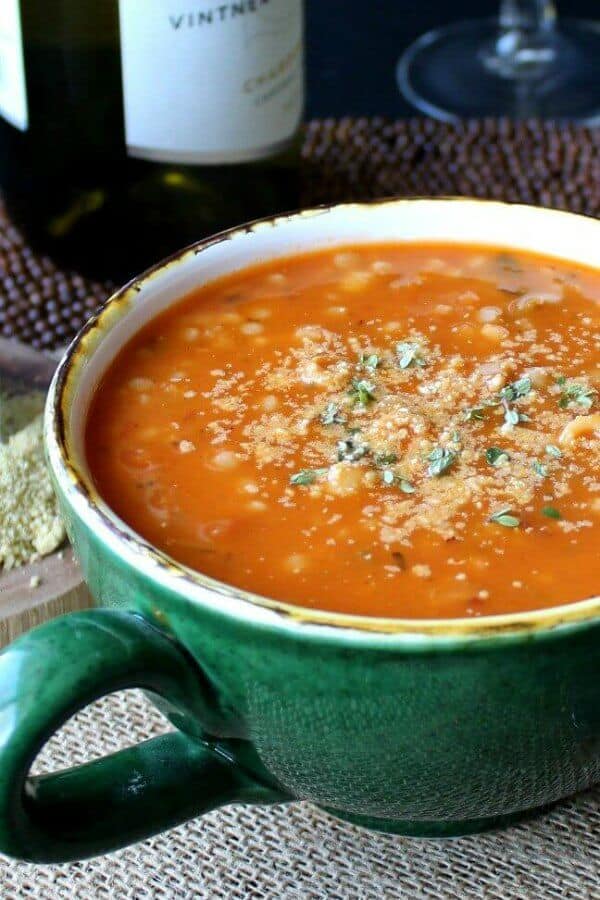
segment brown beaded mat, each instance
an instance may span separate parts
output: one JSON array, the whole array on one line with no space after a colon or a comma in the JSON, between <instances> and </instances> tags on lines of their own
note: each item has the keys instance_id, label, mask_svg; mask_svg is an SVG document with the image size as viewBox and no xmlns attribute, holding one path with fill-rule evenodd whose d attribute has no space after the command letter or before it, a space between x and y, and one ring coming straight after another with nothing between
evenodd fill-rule
<instances>
[{"instance_id":1,"label":"brown beaded mat","mask_svg":"<svg viewBox=\"0 0 600 900\"><path fill-rule=\"evenodd\" d=\"M557 207L596 216L600 215L600 130L535 123L481 122L450 125L425 119L391 122L379 118L316 121L308 124L303 156L304 205L396 195L467 195ZM34 254L0 209L0 335L17 337L38 347L50 349L65 345L109 292L111 285L90 281L75 273L60 270L47 258Z\"/></svg>"},{"instance_id":2,"label":"brown beaded mat","mask_svg":"<svg viewBox=\"0 0 600 900\"><path fill-rule=\"evenodd\" d=\"M424 842L372 833L341 823L305 802L267 808L235 806L223 809L111 856L72 865L35 867L0 858L0 899L81 900L373 900L404 897L408 900L514 900L600 900L600 787L566 802L543 816L498 833L447 841ZM451 126L425 120L392 123L377 119L316 122L308 126L304 154L306 204L390 195L463 194L554 206L600 216L600 132L575 127L489 122ZM0 215L0 331L48 349L65 344L110 288L57 269L49 260L32 254L16 230ZM137 691L111 696L83 711L52 740L36 764L41 771L67 767L152 737L166 729L164 720Z\"/></svg>"}]
</instances>

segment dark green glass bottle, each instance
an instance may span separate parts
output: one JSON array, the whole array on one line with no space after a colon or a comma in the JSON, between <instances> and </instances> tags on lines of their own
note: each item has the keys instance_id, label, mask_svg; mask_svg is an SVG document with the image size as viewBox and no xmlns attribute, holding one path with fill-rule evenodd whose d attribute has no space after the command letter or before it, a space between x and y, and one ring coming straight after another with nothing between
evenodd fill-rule
<instances>
[{"instance_id":1,"label":"dark green glass bottle","mask_svg":"<svg viewBox=\"0 0 600 900\"><path fill-rule=\"evenodd\" d=\"M33 244L52 253L59 261L91 274L121 280L186 244L223 228L299 205L300 128L303 108L304 58L302 0L59 0L0 0L0 183L8 211Z\"/></svg>"}]
</instances>

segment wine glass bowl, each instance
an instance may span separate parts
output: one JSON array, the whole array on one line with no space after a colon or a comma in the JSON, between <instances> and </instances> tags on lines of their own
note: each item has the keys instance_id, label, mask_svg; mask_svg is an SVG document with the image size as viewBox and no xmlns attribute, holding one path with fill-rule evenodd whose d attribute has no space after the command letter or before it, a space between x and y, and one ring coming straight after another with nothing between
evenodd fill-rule
<instances>
[{"instance_id":1,"label":"wine glass bowl","mask_svg":"<svg viewBox=\"0 0 600 900\"><path fill-rule=\"evenodd\" d=\"M571 19L556 19L554 5L533 0L504 0L499 18L472 20L453 24L422 35L402 54L397 67L398 84L404 97L425 114L447 121L502 116L521 119L531 117L576 121L592 124L600 122L600 22Z\"/></svg>"}]
</instances>

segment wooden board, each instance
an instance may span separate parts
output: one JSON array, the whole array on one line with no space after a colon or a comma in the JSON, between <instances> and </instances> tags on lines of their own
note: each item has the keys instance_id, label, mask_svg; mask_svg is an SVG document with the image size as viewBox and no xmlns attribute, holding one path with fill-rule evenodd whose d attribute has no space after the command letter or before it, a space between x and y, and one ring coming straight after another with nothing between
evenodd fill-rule
<instances>
[{"instance_id":1,"label":"wooden board","mask_svg":"<svg viewBox=\"0 0 600 900\"><path fill-rule=\"evenodd\" d=\"M21 634L43 622L67 612L89 608L94 604L82 578L80 570L71 549L67 547L62 551L32 564L0 574L0 647L5 646ZM31 586L31 577L39 577L41 583L36 587Z\"/></svg>"},{"instance_id":2,"label":"wooden board","mask_svg":"<svg viewBox=\"0 0 600 900\"><path fill-rule=\"evenodd\" d=\"M69 547L35 563L6 572L0 571L0 647L4 646L29 629L61 614L91 607L92 600L83 582L79 568ZM45 392L50 382L57 363L55 358L39 352L14 340L6 340L0 337L0 388L10 394ZM32 579L40 580L38 586L32 585Z\"/></svg>"}]
</instances>

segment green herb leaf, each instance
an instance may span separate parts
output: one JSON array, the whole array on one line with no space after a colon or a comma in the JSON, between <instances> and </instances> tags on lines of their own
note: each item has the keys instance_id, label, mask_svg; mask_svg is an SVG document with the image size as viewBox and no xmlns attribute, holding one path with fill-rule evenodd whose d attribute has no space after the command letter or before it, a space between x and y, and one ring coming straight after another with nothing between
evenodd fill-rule
<instances>
[{"instance_id":1,"label":"green herb leaf","mask_svg":"<svg viewBox=\"0 0 600 900\"><path fill-rule=\"evenodd\" d=\"M441 475L445 472L452 466L456 459L458 454L454 451L446 448L437 447L427 457L430 463L427 473L430 477L436 477Z\"/></svg>"},{"instance_id":2,"label":"green herb leaf","mask_svg":"<svg viewBox=\"0 0 600 900\"><path fill-rule=\"evenodd\" d=\"M514 426L518 424L520 420L520 415L518 411L511 408L507 408L504 416L504 420L507 425Z\"/></svg>"},{"instance_id":3,"label":"green herb leaf","mask_svg":"<svg viewBox=\"0 0 600 900\"><path fill-rule=\"evenodd\" d=\"M592 408L597 392L594 388L588 388L578 383L574 382L567 383L567 379L563 376L556 381L563 389L557 405L564 410L572 404L576 404L588 409Z\"/></svg>"},{"instance_id":4,"label":"green herb leaf","mask_svg":"<svg viewBox=\"0 0 600 900\"><path fill-rule=\"evenodd\" d=\"M291 484L305 486L312 485L320 477L328 473L328 468L320 468L322 469L308 470L303 470L291 476L290 481Z\"/></svg>"},{"instance_id":5,"label":"green herb leaf","mask_svg":"<svg viewBox=\"0 0 600 900\"><path fill-rule=\"evenodd\" d=\"M563 454L561 450L557 447L553 445L546 445L545 450L547 454L553 457L558 458L562 458Z\"/></svg>"},{"instance_id":6,"label":"green herb leaf","mask_svg":"<svg viewBox=\"0 0 600 900\"><path fill-rule=\"evenodd\" d=\"M339 408L334 402L330 402L324 411L321 415L321 424L328 426L336 424L342 425L345 424L346 420L342 413L340 412Z\"/></svg>"},{"instance_id":7,"label":"green herb leaf","mask_svg":"<svg viewBox=\"0 0 600 900\"><path fill-rule=\"evenodd\" d=\"M520 524L520 519L516 516L512 514L512 507L504 507L491 515L488 521L510 528L517 528Z\"/></svg>"},{"instance_id":8,"label":"green herb leaf","mask_svg":"<svg viewBox=\"0 0 600 900\"><path fill-rule=\"evenodd\" d=\"M403 493L411 494L415 492L415 488L411 482L400 475L388 469L382 473L382 479L385 484L389 486L397 486Z\"/></svg>"},{"instance_id":9,"label":"green herb leaf","mask_svg":"<svg viewBox=\"0 0 600 900\"><path fill-rule=\"evenodd\" d=\"M372 402L376 400L376 397L374 393L375 387L371 382L361 379L353 379L348 393L352 400L364 406L368 406Z\"/></svg>"},{"instance_id":10,"label":"green herb leaf","mask_svg":"<svg viewBox=\"0 0 600 900\"><path fill-rule=\"evenodd\" d=\"M501 390L499 395L501 400L512 402L525 396L532 390L532 383L530 377L523 377L507 385Z\"/></svg>"},{"instance_id":11,"label":"green herb leaf","mask_svg":"<svg viewBox=\"0 0 600 900\"><path fill-rule=\"evenodd\" d=\"M382 452L375 455L374 459L376 466L386 466L395 464L398 460L397 454L393 452Z\"/></svg>"},{"instance_id":12,"label":"green herb leaf","mask_svg":"<svg viewBox=\"0 0 600 900\"><path fill-rule=\"evenodd\" d=\"M507 401L501 401L505 409L504 418L504 423L512 428L522 422L530 422L531 420L528 415L520 412L509 405Z\"/></svg>"},{"instance_id":13,"label":"green herb leaf","mask_svg":"<svg viewBox=\"0 0 600 900\"><path fill-rule=\"evenodd\" d=\"M532 467L536 474L544 478L548 477L549 473L547 466L537 460L533 460Z\"/></svg>"},{"instance_id":14,"label":"green herb leaf","mask_svg":"<svg viewBox=\"0 0 600 900\"><path fill-rule=\"evenodd\" d=\"M486 461L491 465L497 467L510 460L510 457L508 453L500 448L496 447L491 447L486 450L485 455Z\"/></svg>"},{"instance_id":15,"label":"green herb leaf","mask_svg":"<svg viewBox=\"0 0 600 900\"><path fill-rule=\"evenodd\" d=\"M560 520L562 517L560 511L556 507L552 506L544 506L541 510L542 514L547 517L556 520Z\"/></svg>"},{"instance_id":16,"label":"green herb leaf","mask_svg":"<svg viewBox=\"0 0 600 900\"><path fill-rule=\"evenodd\" d=\"M484 420L486 411L488 407L487 405L480 405L467 408L464 411L464 421L469 421L473 420L478 421Z\"/></svg>"},{"instance_id":17,"label":"green herb leaf","mask_svg":"<svg viewBox=\"0 0 600 900\"><path fill-rule=\"evenodd\" d=\"M381 364L380 358L377 354L373 354L361 353L359 360L360 364L364 367L372 371L376 370Z\"/></svg>"},{"instance_id":18,"label":"green herb leaf","mask_svg":"<svg viewBox=\"0 0 600 900\"><path fill-rule=\"evenodd\" d=\"M504 408L504 423L510 427L513 427L521 422L525 422L530 421L529 416L519 412L510 406L514 401L522 398L530 392L532 387L531 379L528 377L522 377L514 382L505 386L500 392L499 397L499 402Z\"/></svg>"},{"instance_id":19,"label":"green herb leaf","mask_svg":"<svg viewBox=\"0 0 600 900\"><path fill-rule=\"evenodd\" d=\"M354 462L359 460L370 453L370 447L366 444L359 444L352 438L348 438L337 442L337 455L338 461L345 461Z\"/></svg>"},{"instance_id":20,"label":"green herb leaf","mask_svg":"<svg viewBox=\"0 0 600 900\"><path fill-rule=\"evenodd\" d=\"M422 349L418 343L412 342L400 342L396 344L396 352L400 368L405 369L411 367L416 367L421 368L427 365L422 353Z\"/></svg>"}]
</instances>

